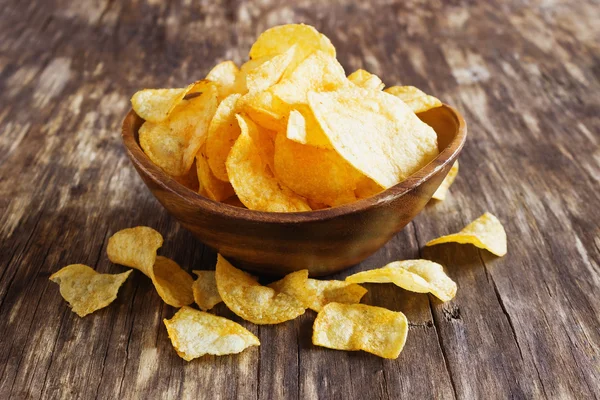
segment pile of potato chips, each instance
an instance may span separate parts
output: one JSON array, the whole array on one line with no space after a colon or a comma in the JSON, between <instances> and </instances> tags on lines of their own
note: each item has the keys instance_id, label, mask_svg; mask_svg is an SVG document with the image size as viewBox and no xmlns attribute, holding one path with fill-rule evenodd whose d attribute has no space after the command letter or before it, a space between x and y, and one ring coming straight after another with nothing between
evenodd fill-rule
<instances>
[{"instance_id":1,"label":"pile of potato chips","mask_svg":"<svg viewBox=\"0 0 600 400\"><path fill-rule=\"evenodd\" d=\"M341 205L371 196L400 182L438 156L437 136L432 128L420 120L416 114L443 105L439 100L411 86L385 88L379 77L361 69L347 76L336 58L336 51L329 39L311 26L299 24L272 27L261 34L250 50L250 59L239 68L230 60L214 66L205 79L177 89L147 89L137 92L132 98L133 109L145 121L139 130L139 142L146 155L157 165L179 182L213 200L242 204L249 209L276 212L299 212Z\"/></svg>"},{"instance_id":2,"label":"pile of potato chips","mask_svg":"<svg viewBox=\"0 0 600 400\"><path fill-rule=\"evenodd\" d=\"M419 293L431 293L442 301L450 301L456 295L457 285L445 274L443 266L428 260L395 261L381 268L361 272L348 276L344 281L310 279L307 270L296 271L269 285L262 285L257 278L235 267L219 254L217 260L215 271L193 271L197 276L196 281L174 261L156 253L163 243L163 236L152 228L140 226L117 231L109 240L107 248L108 257L112 262L137 269L151 279L159 296L168 304L180 309L172 318L163 320L176 352L188 361L206 354L221 355L238 353L251 346L261 345L259 339L246 329L233 321L207 312L221 302L241 318L255 324L279 324L296 318L310 309L318 313L313 328L313 344L340 350L362 350L386 358L396 359L405 344L408 332L408 321L403 313L359 303L368 290L358 283L392 283L403 289ZM80 318L106 306L116 299L118 289L130 275L131 270L120 274L100 274L86 265L74 264L63 268L49 278L60 285L60 293ZM486 213L458 233L449 235L430 241L427 245L449 242L470 243L500 256L506 254L506 235L500 222L491 213ZM194 302L202 311L189 307Z\"/></svg>"}]
</instances>

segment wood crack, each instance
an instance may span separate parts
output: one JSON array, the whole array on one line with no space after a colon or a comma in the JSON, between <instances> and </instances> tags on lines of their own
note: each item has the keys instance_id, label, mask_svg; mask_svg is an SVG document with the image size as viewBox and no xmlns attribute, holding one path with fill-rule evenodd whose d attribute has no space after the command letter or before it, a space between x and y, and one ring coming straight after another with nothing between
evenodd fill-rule
<instances>
[{"instance_id":1,"label":"wood crack","mask_svg":"<svg viewBox=\"0 0 600 400\"><path fill-rule=\"evenodd\" d=\"M119 387L119 398L122 398L122 394L123 384L125 377L127 369L127 365L129 361L129 348L131 341L132 334L135 323L135 318L136 314L133 310L133 307L139 284L135 288L132 297L131 303L127 314L132 316L132 320L131 325L128 336L127 343L125 350L125 363L123 368L123 372L121 377L121 381Z\"/></svg>"}]
</instances>

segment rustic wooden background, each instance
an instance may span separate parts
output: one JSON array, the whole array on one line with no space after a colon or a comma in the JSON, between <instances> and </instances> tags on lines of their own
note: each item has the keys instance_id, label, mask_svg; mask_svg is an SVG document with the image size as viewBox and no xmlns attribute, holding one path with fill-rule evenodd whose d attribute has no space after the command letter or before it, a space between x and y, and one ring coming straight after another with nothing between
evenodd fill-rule
<instances>
[{"instance_id":1,"label":"rustic wooden background","mask_svg":"<svg viewBox=\"0 0 600 400\"><path fill-rule=\"evenodd\" d=\"M301 0L293 6L271 0L255 1L36 1L0 0L0 399L11 398L323 398L340 399L407 398L519 398L586 399L600 397L600 149L600 4L596 1L373 1L369 2ZM405 350L395 362L362 353L337 352L310 345L313 311L282 325L258 327L245 323L263 343L237 356L207 357L186 364L173 350L162 322L176 311L162 303L148 279L135 271L112 305L82 319L71 312L48 276L69 263L85 263L103 272L122 272L124 268L110 263L105 255L106 239L119 228L148 224L163 233L167 243L160 251L189 269L213 268L216 255L181 228L150 195L125 156L118 132L132 93L140 88L180 86L204 76L212 65L227 58L242 63L256 35L272 25L290 22L309 22L330 37L347 72L362 67L380 75L387 84L413 84L459 108L468 121L470 136L461 158L461 172L446 201L432 204L379 252L351 271L380 266L391 260L424 257L443 263L459 288L456 298L445 305L428 295L408 293L390 285L370 285L366 302L405 312L412 324ZM459 229L486 210L498 215L509 235L509 254L500 259L470 246L446 245L423 249L425 241ZM216 312L239 321L220 304Z\"/></svg>"}]
</instances>

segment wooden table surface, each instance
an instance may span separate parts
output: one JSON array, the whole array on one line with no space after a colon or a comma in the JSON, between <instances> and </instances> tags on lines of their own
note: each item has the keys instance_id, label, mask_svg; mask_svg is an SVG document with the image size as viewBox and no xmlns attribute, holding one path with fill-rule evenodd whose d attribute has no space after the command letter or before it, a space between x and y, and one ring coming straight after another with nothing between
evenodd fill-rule
<instances>
[{"instance_id":1,"label":"wooden table surface","mask_svg":"<svg viewBox=\"0 0 600 400\"><path fill-rule=\"evenodd\" d=\"M208 398L391 399L406 398L473 399L516 398L587 399L600 397L600 149L600 7L597 1L375 1L369 2L301 0L292 6L274 1L44 1L0 0L0 398ZM429 295L409 293L390 285L369 285L365 302L403 311L412 323L405 349L395 362L363 353L333 351L311 345L312 311L291 322L269 327L244 323L263 343L236 356L206 357L187 363L175 354L162 321L176 312L160 300L149 280L136 271L125 284L113 304L82 319L71 312L48 275L69 263L85 263L102 272L123 272L124 268L110 263L105 253L107 238L119 229L139 225L153 226L166 237L161 254L172 257L188 270L214 268L215 254L179 226L152 197L126 158L120 139L120 123L129 107L129 97L141 87L178 87L203 77L214 63L229 58L241 64L257 34L272 25L291 22L309 22L330 37L347 72L363 67L381 76L386 84L414 84L461 110L469 124L469 140L460 158L461 172L446 201L431 204L380 251L348 272L381 266L389 261L423 257L442 263L458 285L457 297L444 305ZM501 259L467 245L452 244L423 248L425 241L458 230L486 210L498 216L508 232L509 254ZM240 321L221 304L215 312Z\"/></svg>"}]
</instances>

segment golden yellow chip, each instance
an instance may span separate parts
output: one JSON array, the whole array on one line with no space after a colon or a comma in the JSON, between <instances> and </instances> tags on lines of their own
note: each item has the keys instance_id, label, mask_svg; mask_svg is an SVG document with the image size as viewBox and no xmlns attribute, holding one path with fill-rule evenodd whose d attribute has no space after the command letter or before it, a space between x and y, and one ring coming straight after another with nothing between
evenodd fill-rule
<instances>
[{"instance_id":1,"label":"golden yellow chip","mask_svg":"<svg viewBox=\"0 0 600 400\"><path fill-rule=\"evenodd\" d=\"M290 64L293 60L296 53L297 46L293 45L283 53L276 55L257 67L250 70L246 76L246 85L250 93L251 92L260 91L268 89L279 81Z\"/></svg>"},{"instance_id":2,"label":"golden yellow chip","mask_svg":"<svg viewBox=\"0 0 600 400\"><path fill-rule=\"evenodd\" d=\"M261 150L267 150L264 146L260 149L252 137L262 133L250 133L249 130L258 131L257 127L252 121L240 116L238 120L241 129L241 133L233 147L226 161L227 172L236 194L244 205L250 209L275 212L287 212L310 211L310 207L304 199L279 183L273 174L267 162L261 154Z\"/></svg>"},{"instance_id":3,"label":"golden yellow chip","mask_svg":"<svg viewBox=\"0 0 600 400\"><path fill-rule=\"evenodd\" d=\"M383 187L388 188L402 181L435 158L438 153L436 133L431 127L421 121L408 106L396 97L383 92L367 90L355 87L324 93L310 92L308 96L310 106L318 122L336 151L355 168Z\"/></svg>"},{"instance_id":4,"label":"golden yellow chip","mask_svg":"<svg viewBox=\"0 0 600 400\"><path fill-rule=\"evenodd\" d=\"M275 145L274 164L275 176L285 185L300 195L313 201L332 206L342 205L357 200L354 192L360 179L363 175L353 167L336 152L329 149L321 149L316 147L300 144L288 139L285 134L279 133L276 137Z\"/></svg>"},{"instance_id":5,"label":"golden yellow chip","mask_svg":"<svg viewBox=\"0 0 600 400\"><path fill-rule=\"evenodd\" d=\"M180 357L187 361L200 357L206 354L217 355L237 354L251 346L259 346L260 342L258 338L242 326L230 320L188 307L182 307L172 318L163 320L166 327L173 346Z\"/></svg>"},{"instance_id":6,"label":"golden yellow chip","mask_svg":"<svg viewBox=\"0 0 600 400\"><path fill-rule=\"evenodd\" d=\"M289 24L287 25L275 26L263 32L257 39L250 50L249 57L253 59L281 54L294 45L298 47L296 56L298 60L302 60L310 54L318 50L320 50L332 57L336 56L335 49L328 38L324 35L320 33L313 27L309 25L299 24Z\"/></svg>"},{"instance_id":7,"label":"golden yellow chip","mask_svg":"<svg viewBox=\"0 0 600 400\"><path fill-rule=\"evenodd\" d=\"M189 171L185 174L181 176L177 177L173 177L173 179L182 185L195 192L198 192L199 188L199 182L197 172L197 167L195 161Z\"/></svg>"},{"instance_id":8,"label":"golden yellow chip","mask_svg":"<svg viewBox=\"0 0 600 400\"><path fill-rule=\"evenodd\" d=\"M232 94L223 100L219 105L209 126L205 149L208 163L215 177L225 182L229 181L226 170L225 163L227 157L232 147L240 133L240 129L235 116L237 112L237 105L241 95L239 94Z\"/></svg>"},{"instance_id":9,"label":"golden yellow chip","mask_svg":"<svg viewBox=\"0 0 600 400\"><path fill-rule=\"evenodd\" d=\"M456 295L457 285L445 273L443 268L440 264L427 260L407 260L392 262L381 268L357 273L346 278L346 282L359 283L393 283L402 288L413 292L422 293L431 293L444 302L452 299Z\"/></svg>"},{"instance_id":10,"label":"golden yellow chip","mask_svg":"<svg viewBox=\"0 0 600 400\"><path fill-rule=\"evenodd\" d=\"M139 226L137 227L124 229L117 232L110 237L107 246L107 255L111 262L138 269L145 273L153 268L155 262L157 250L163 245L163 238L161 234L150 227Z\"/></svg>"},{"instance_id":11,"label":"golden yellow chip","mask_svg":"<svg viewBox=\"0 0 600 400\"><path fill-rule=\"evenodd\" d=\"M180 307L194 303L194 298L192 289L193 283L193 278L174 261L166 257L161 256L157 256L154 266L150 271L142 271L152 280L157 292L164 302L174 307Z\"/></svg>"},{"instance_id":12,"label":"golden yellow chip","mask_svg":"<svg viewBox=\"0 0 600 400\"><path fill-rule=\"evenodd\" d=\"M257 92L249 93L241 97L239 101L239 109L249 116L255 123L267 129L274 131L283 131L286 129L288 112L288 106L268 91Z\"/></svg>"},{"instance_id":13,"label":"golden yellow chip","mask_svg":"<svg viewBox=\"0 0 600 400\"><path fill-rule=\"evenodd\" d=\"M225 61L218 64L210 71L206 77L206 79L216 84L218 93L218 98L222 100L234 93L244 94L246 91L245 82L240 81L240 71L233 61Z\"/></svg>"},{"instance_id":14,"label":"golden yellow chip","mask_svg":"<svg viewBox=\"0 0 600 400\"><path fill-rule=\"evenodd\" d=\"M72 309L78 316L82 317L99 309L106 307L116 299L119 288L123 284L130 274L132 270L119 274L102 274L97 272L88 266L80 264L73 264L65 267L51 275L49 279L54 282L59 284L61 296L67 301Z\"/></svg>"},{"instance_id":15,"label":"golden yellow chip","mask_svg":"<svg viewBox=\"0 0 600 400\"><path fill-rule=\"evenodd\" d=\"M419 89L413 86L393 86L385 89L385 92L389 93L399 98L404 102L412 109L414 113L419 113L427 111L433 108L442 106L442 102L436 98L425 93Z\"/></svg>"},{"instance_id":16,"label":"golden yellow chip","mask_svg":"<svg viewBox=\"0 0 600 400\"><path fill-rule=\"evenodd\" d=\"M192 285L194 299L195 303L204 311L212 309L214 306L222 301L217 288L216 284L215 271L193 270L192 272L197 275L197 278Z\"/></svg>"},{"instance_id":17,"label":"golden yellow chip","mask_svg":"<svg viewBox=\"0 0 600 400\"><path fill-rule=\"evenodd\" d=\"M366 294L367 290L358 284L334 280L320 280L308 278L308 270L301 270L289 274L280 280L268 285L272 288L279 292L285 293L290 295L301 301L304 306L318 312L326 305L333 302L348 304L359 303L362 297Z\"/></svg>"},{"instance_id":18,"label":"golden yellow chip","mask_svg":"<svg viewBox=\"0 0 600 400\"><path fill-rule=\"evenodd\" d=\"M408 322L406 316L400 312L394 312L383 308L359 304L351 304L329 303L318 313L313 326L312 342L316 345L334 349L352 351L362 350L384 358L397 359L404 346L408 332Z\"/></svg>"},{"instance_id":19,"label":"golden yellow chip","mask_svg":"<svg viewBox=\"0 0 600 400\"><path fill-rule=\"evenodd\" d=\"M433 195L432 198L439 200L444 200L450 187L453 183L458 173L459 169L459 164L458 159L452 166L449 172Z\"/></svg>"},{"instance_id":20,"label":"golden yellow chip","mask_svg":"<svg viewBox=\"0 0 600 400\"><path fill-rule=\"evenodd\" d=\"M132 106L137 115L143 119L154 123L158 123L164 121L178 104L182 101L184 97L194 84L186 88L164 89L146 89L136 92L131 99Z\"/></svg>"},{"instance_id":21,"label":"golden yellow chip","mask_svg":"<svg viewBox=\"0 0 600 400\"><path fill-rule=\"evenodd\" d=\"M357 182L357 186L355 192L356 197L359 199L363 199L371 197L383 191L385 189L368 177L363 175L361 179Z\"/></svg>"},{"instance_id":22,"label":"golden yellow chip","mask_svg":"<svg viewBox=\"0 0 600 400\"><path fill-rule=\"evenodd\" d=\"M479 248L485 249L498 256L504 256L507 252L507 239L505 231L501 223L495 216L487 212L469 224L459 232L441 237L430 241L425 246L429 246L443 243L454 242L464 244L472 244Z\"/></svg>"},{"instance_id":23,"label":"golden yellow chip","mask_svg":"<svg viewBox=\"0 0 600 400\"><path fill-rule=\"evenodd\" d=\"M202 94L189 100L184 100L180 102L167 119L159 123L146 122L139 128L139 139L141 147L150 159L167 173L173 176L181 176L188 172L200 147L204 144L210 123L215 113L218 104L216 86L207 80L196 84L193 90L202 92Z\"/></svg>"},{"instance_id":24,"label":"golden yellow chip","mask_svg":"<svg viewBox=\"0 0 600 400\"><path fill-rule=\"evenodd\" d=\"M359 69L354 72L348 76L349 80L356 85L362 88L370 90L382 90L385 86L380 78L376 75L372 74L367 71L362 69Z\"/></svg>"},{"instance_id":25,"label":"golden yellow chip","mask_svg":"<svg viewBox=\"0 0 600 400\"><path fill-rule=\"evenodd\" d=\"M216 178L208 164L205 153L205 146L203 146L197 155L196 160L197 173L199 182L199 193L215 201L222 201L234 195L235 194L233 188L229 182L225 182Z\"/></svg>"},{"instance_id":26,"label":"golden yellow chip","mask_svg":"<svg viewBox=\"0 0 600 400\"><path fill-rule=\"evenodd\" d=\"M286 131L286 136L288 139L301 144L307 144L307 138L306 123L305 119L301 113L297 110L293 110L289 113Z\"/></svg>"},{"instance_id":27,"label":"golden yellow chip","mask_svg":"<svg viewBox=\"0 0 600 400\"><path fill-rule=\"evenodd\" d=\"M256 324L278 324L295 318L305 313L305 308L299 300L285 293L280 293L269 287L260 285L254 277L234 267L224 258L219 253L216 268L216 279L218 291L223 301L229 309L242 318Z\"/></svg>"}]
</instances>

